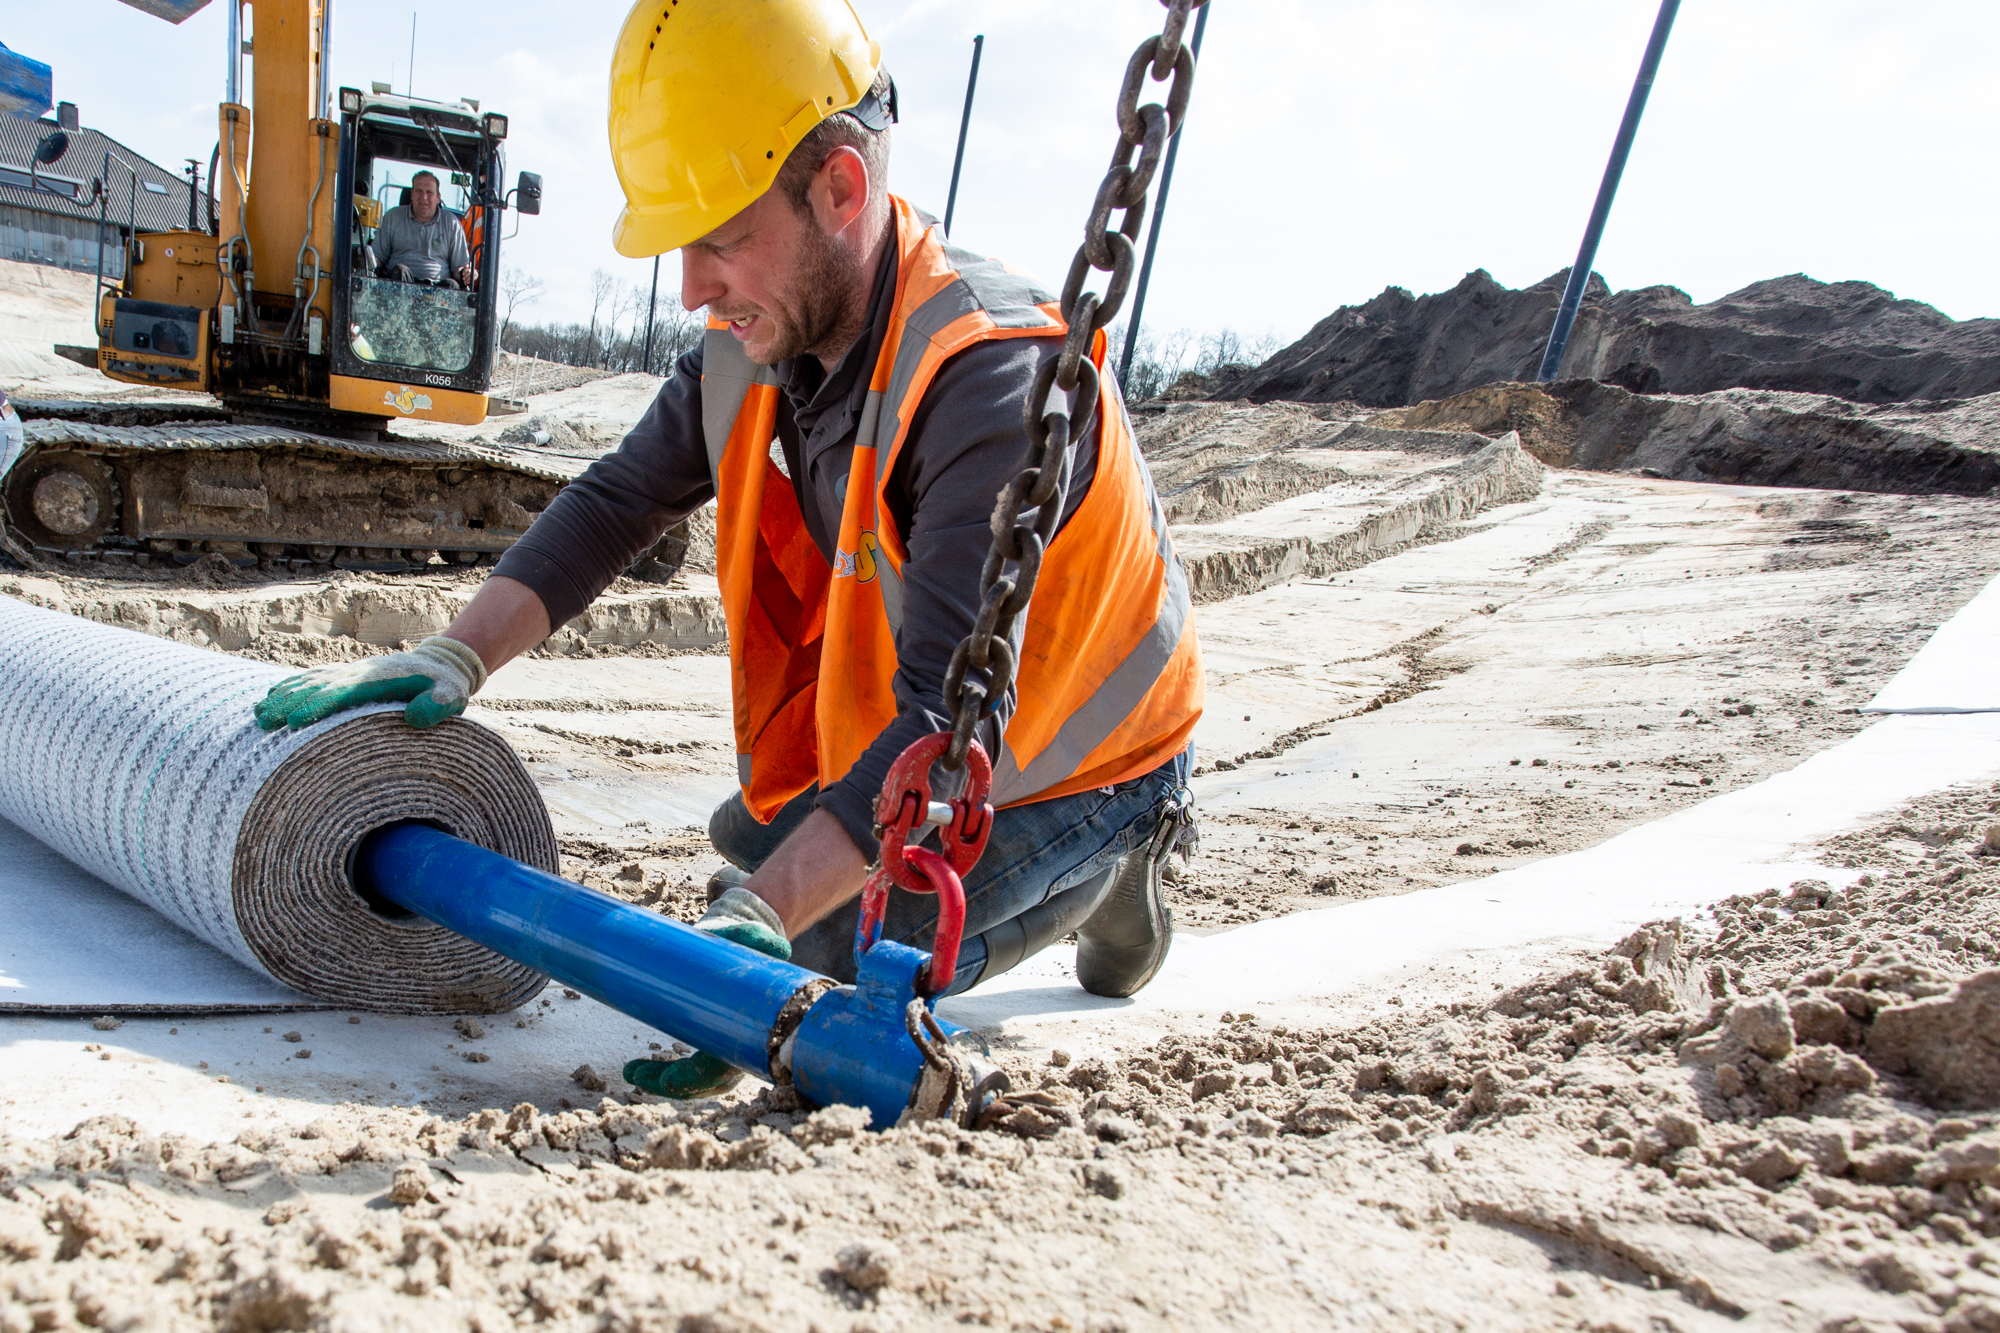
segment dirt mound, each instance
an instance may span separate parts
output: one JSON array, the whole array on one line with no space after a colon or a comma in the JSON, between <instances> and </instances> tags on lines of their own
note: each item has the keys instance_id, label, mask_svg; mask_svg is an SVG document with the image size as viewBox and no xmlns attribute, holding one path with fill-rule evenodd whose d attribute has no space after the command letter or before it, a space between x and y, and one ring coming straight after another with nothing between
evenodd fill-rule
<instances>
[{"instance_id":1,"label":"dirt mound","mask_svg":"<svg viewBox=\"0 0 2000 1333\"><path fill-rule=\"evenodd\" d=\"M1221 601L1302 576L1319 577L1384 558L1419 542L1437 539L1483 509L1532 497L1540 491L1543 470L1502 430L1498 439L1472 432L1385 429L1355 420L1366 413L1349 405L1161 403L1140 409L1138 433L1197 603ZM1305 513L1286 501L1303 501Z\"/></svg>"},{"instance_id":2,"label":"dirt mound","mask_svg":"<svg viewBox=\"0 0 2000 1333\"><path fill-rule=\"evenodd\" d=\"M1226 528L1182 528L1175 537L1196 604L1221 601L1301 577L1320 578L1388 557L1416 544L1445 538L1482 510L1535 497L1546 473L1512 436L1491 441L1453 433L1384 431L1352 426L1334 441L1337 446L1358 450L1370 448L1409 446L1407 436L1429 436L1421 444L1471 438L1481 446L1460 461L1444 462L1419 474L1394 481L1377 477L1379 491L1366 514L1351 513L1307 531L1280 531L1267 535L1229 532Z\"/></svg>"},{"instance_id":3,"label":"dirt mound","mask_svg":"<svg viewBox=\"0 0 2000 1333\"><path fill-rule=\"evenodd\" d=\"M1967 400L1874 406L1819 395L1736 389L1687 396L1638 394L1591 380L1577 379L1550 384L1500 383L1378 415L1370 423L1415 430L1468 430L1492 435L1517 430L1526 449L1549 465L1604 471L1634 471L1670 479L1918 494L1987 495L2000 486L2000 393Z\"/></svg>"},{"instance_id":4,"label":"dirt mound","mask_svg":"<svg viewBox=\"0 0 2000 1333\"><path fill-rule=\"evenodd\" d=\"M1593 273L1567 349L1563 370L1644 393L1702 393L1734 387L1829 395L1870 403L1971 397L2000 392L2000 320L1955 320L1920 302L1905 300L1865 282L1822 283L1799 273L1759 282L1703 306L1668 285L1614 293ZM1508 289L1478 269L1450 291L1417 297L1394 286L1363 305L1342 307L1262 365L1217 385L1214 397L1323 402L1346 400L1384 408L1443 398L1498 380L1533 380L1560 300L1567 269L1525 289Z\"/></svg>"},{"instance_id":5,"label":"dirt mound","mask_svg":"<svg viewBox=\"0 0 2000 1333\"><path fill-rule=\"evenodd\" d=\"M201 647L293 665L353 659L408 646L447 627L482 584L485 571L456 570L389 576L343 571L327 577L270 582L247 575L214 556L149 581L117 580L49 572L16 576L0 573L0 595L86 619ZM712 651L724 643L725 627L711 581L654 584L621 578L592 606L531 651L534 656L592 656L602 652L647 656L660 651ZM705 557L712 562L712 526Z\"/></svg>"},{"instance_id":6,"label":"dirt mound","mask_svg":"<svg viewBox=\"0 0 2000 1333\"><path fill-rule=\"evenodd\" d=\"M209 395L160 390L158 400L134 401L127 399L47 399L13 398L12 403L24 420L59 420L113 426L153 426L170 423L195 422L227 422L229 414Z\"/></svg>"},{"instance_id":7,"label":"dirt mound","mask_svg":"<svg viewBox=\"0 0 2000 1333\"><path fill-rule=\"evenodd\" d=\"M497 436L499 442L513 445L548 448L559 451L573 451L584 443L583 437L566 421L556 416L536 415L506 427Z\"/></svg>"},{"instance_id":8,"label":"dirt mound","mask_svg":"<svg viewBox=\"0 0 2000 1333\"><path fill-rule=\"evenodd\" d=\"M1261 406L1162 401L1134 407L1138 439L1171 524L1212 522L1256 511L1271 504L1343 481L1348 476L1327 453L1333 438L1365 413L1349 407L1277 403Z\"/></svg>"},{"instance_id":9,"label":"dirt mound","mask_svg":"<svg viewBox=\"0 0 2000 1333\"><path fill-rule=\"evenodd\" d=\"M522 400L537 395L560 392L613 376L615 372L548 361L503 351L496 356L490 393Z\"/></svg>"}]
</instances>

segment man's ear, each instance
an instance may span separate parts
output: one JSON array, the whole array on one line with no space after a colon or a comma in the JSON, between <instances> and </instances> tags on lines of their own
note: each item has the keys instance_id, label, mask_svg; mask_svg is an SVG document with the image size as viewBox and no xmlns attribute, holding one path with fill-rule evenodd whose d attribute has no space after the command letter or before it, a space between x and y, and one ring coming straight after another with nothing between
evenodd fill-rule
<instances>
[{"instance_id":1,"label":"man's ear","mask_svg":"<svg viewBox=\"0 0 2000 1333\"><path fill-rule=\"evenodd\" d=\"M864 214L876 186L870 179L866 162L853 147L841 144L830 153L815 175L809 193L815 219L828 235L839 235Z\"/></svg>"}]
</instances>

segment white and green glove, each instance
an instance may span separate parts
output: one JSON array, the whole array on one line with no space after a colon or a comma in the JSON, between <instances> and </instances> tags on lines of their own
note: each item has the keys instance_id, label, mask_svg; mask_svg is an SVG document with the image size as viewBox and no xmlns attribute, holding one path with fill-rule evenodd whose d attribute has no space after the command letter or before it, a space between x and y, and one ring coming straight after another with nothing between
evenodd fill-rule
<instances>
[{"instance_id":1,"label":"white and green glove","mask_svg":"<svg viewBox=\"0 0 2000 1333\"><path fill-rule=\"evenodd\" d=\"M791 953L780 916L770 906L746 888L732 886L713 903L694 927L779 960L789 960ZM688 1099L712 1095L732 1087L741 1076L739 1071L713 1055L698 1051L690 1056L670 1061L638 1059L626 1063L623 1072L625 1079L639 1090L675 1099Z\"/></svg>"},{"instance_id":2,"label":"white and green glove","mask_svg":"<svg viewBox=\"0 0 2000 1333\"><path fill-rule=\"evenodd\" d=\"M469 697L484 685L488 673L479 655L467 645L445 636L430 636L413 649L359 661L315 668L279 681L255 707L255 718L263 731L310 726L339 711L385 701L406 702L405 719L413 727L424 728L463 713Z\"/></svg>"}]
</instances>

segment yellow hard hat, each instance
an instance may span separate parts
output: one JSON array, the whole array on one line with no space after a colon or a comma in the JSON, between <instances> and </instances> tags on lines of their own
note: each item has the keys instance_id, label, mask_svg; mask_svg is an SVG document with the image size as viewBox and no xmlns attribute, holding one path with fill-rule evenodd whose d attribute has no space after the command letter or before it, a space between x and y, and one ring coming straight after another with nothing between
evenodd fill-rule
<instances>
[{"instance_id":1,"label":"yellow hard hat","mask_svg":"<svg viewBox=\"0 0 2000 1333\"><path fill-rule=\"evenodd\" d=\"M826 116L856 108L867 95L881 64L881 46L869 38L848 0L638 0L626 19L611 62L609 125L611 155L627 201L614 227L613 245L624 256L640 258L678 249L733 217L769 189L791 149Z\"/></svg>"}]
</instances>

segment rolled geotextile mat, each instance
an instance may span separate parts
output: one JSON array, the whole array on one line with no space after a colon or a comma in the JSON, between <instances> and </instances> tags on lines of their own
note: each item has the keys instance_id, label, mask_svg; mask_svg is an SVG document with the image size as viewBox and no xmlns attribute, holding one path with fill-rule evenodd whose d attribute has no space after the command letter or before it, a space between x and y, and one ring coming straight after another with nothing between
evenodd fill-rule
<instances>
[{"instance_id":1,"label":"rolled geotextile mat","mask_svg":"<svg viewBox=\"0 0 2000 1333\"><path fill-rule=\"evenodd\" d=\"M417 917L396 918L372 907L350 886L348 859L365 833L396 822L421 821L546 871L558 870L557 847L546 808L520 760L498 734L459 718L420 732L401 721L401 705L374 705L297 732L261 733L251 707L288 670L100 625L0 597L0 816L230 956L292 988L336 1006L399 1012L496 1012L520 1005L544 986L545 976Z\"/></svg>"}]
</instances>

